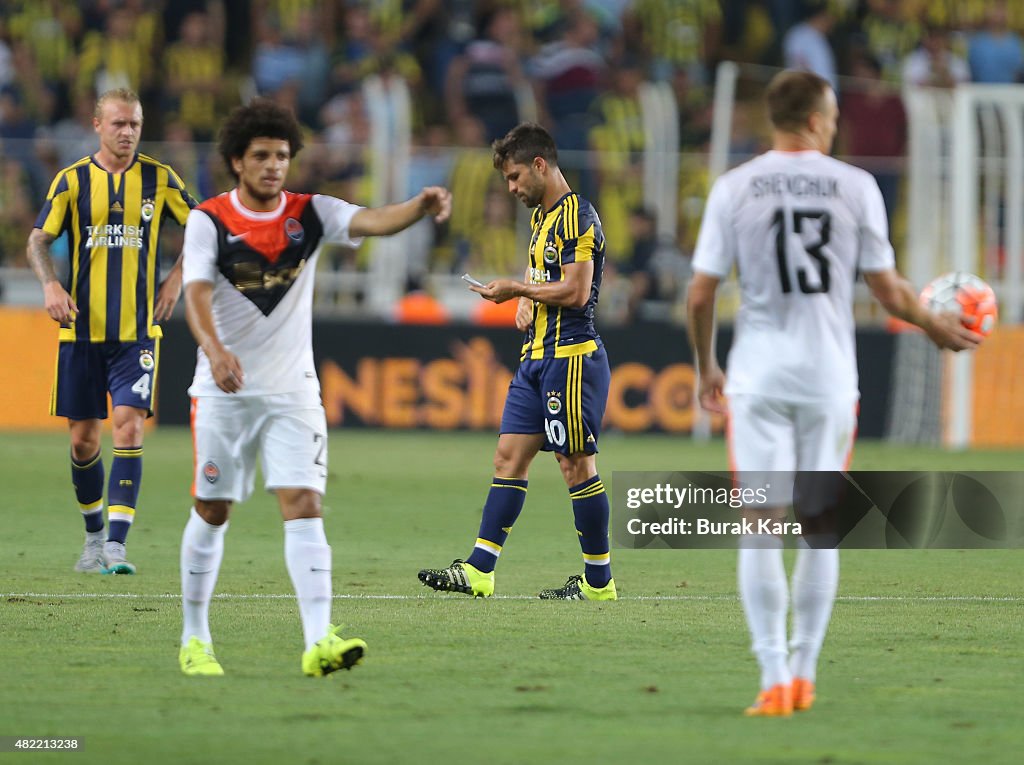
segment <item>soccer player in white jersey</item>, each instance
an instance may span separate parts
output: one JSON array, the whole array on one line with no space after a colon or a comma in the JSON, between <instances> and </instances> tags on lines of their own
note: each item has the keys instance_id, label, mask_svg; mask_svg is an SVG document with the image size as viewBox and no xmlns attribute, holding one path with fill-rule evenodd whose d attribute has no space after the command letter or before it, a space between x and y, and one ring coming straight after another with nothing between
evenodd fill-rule
<instances>
[{"instance_id":1,"label":"soccer player in white jersey","mask_svg":"<svg viewBox=\"0 0 1024 765\"><path fill-rule=\"evenodd\" d=\"M299 126L291 112L263 99L234 110L221 129L219 152L238 183L235 189L206 201L190 214L186 224L183 262L187 320L199 347L195 376L190 389L195 450L194 499L180 549L184 621L179 659L186 675L221 675L224 671L214 655L208 621L209 605L223 556L224 536L232 503L245 500L253 491L256 462L259 455L266 489L276 494L284 521L285 559L297 596L305 640L301 669L306 675L319 676L359 663L367 645L358 638L344 639L331 624L331 554L321 518L321 499L327 479L327 430L311 344L312 297L317 258L325 242L357 245L363 237L397 233L429 214L441 222L450 215L450 193L442 187L428 187L406 202L370 209L322 195L294 194L283 189L290 162L302 146Z\"/></svg>"},{"instance_id":2,"label":"soccer player in white jersey","mask_svg":"<svg viewBox=\"0 0 1024 765\"><path fill-rule=\"evenodd\" d=\"M938 347L959 350L974 348L981 337L964 328L954 314L932 314L921 306L911 285L896 270L881 193L869 173L829 157L838 113L835 95L826 80L809 73L785 70L770 82L766 98L773 131L773 149L718 178L710 192L693 261L694 274L688 293L689 334L699 376L699 400L704 409L729 415L728 437L731 462L740 477L756 471L840 471L848 465L855 435L858 392L852 307L854 280L860 272L877 300L891 314L922 328ZM781 538L771 535L745 535L739 550L738 587L761 672L760 694L746 714L776 716L810 708L814 698L817 660L830 617L838 580L838 550L800 541L792 580L793 630L787 651L786 630L789 590L783 565ZM727 364L728 379L716 362L713 349L716 289L736 265L742 299ZM789 498L774 497L768 507L743 510L752 523L766 514L782 519Z\"/></svg>"}]
</instances>

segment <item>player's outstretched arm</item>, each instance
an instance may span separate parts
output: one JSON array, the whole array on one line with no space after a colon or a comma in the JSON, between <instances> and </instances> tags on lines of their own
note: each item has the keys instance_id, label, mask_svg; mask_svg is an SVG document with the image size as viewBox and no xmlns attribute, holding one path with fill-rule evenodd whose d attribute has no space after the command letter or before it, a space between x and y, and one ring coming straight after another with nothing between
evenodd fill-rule
<instances>
[{"instance_id":1,"label":"player's outstretched arm","mask_svg":"<svg viewBox=\"0 0 1024 765\"><path fill-rule=\"evenodd\" d=\"M894 269L884 271L863 273L865 280L875 297L890 315L920 327L939 348L957 351L975 349L982 340L982 336L964 327L956 313L934 313L922 306L915 291L910 283Z\"/></svg>"},{"instance_id":2,"label":"player's outstretched arm","mask_svg":"<svg viewBox=\"0 0 1024 765\"><path fill-rule=\"evenodd\" d=\"M40 228L33 228L27 243L27 259L43 288L45 308L50 317L61 324L67 324L73 320L79 311L75 302L61 284L49 253L55 237Z\"/></svg>"},{"instance_id":3,"label":"player's outstretched arm","mask_svg":"<svg viewBox=\"0 0 1024 765\"><path fill-rule=\"evenodd\" d=\"M209 360L214 381L220 389L228 393L238 392L244 384L244 374L239 359L224 347L217 334L212 311L212 300L214 285L206 281L192 281L185 288L186 320L196 342L202 349Z\"/></svg>"},{"instance_id":4,"label":"player's outstretched arm","mask_svg":"<svg viewBox=\"0 0 1024 765\"><path fill-rule=\"evenodd\" d=\"M425 188L414 197L404 202L375 208L365 208L360 210L353 216L349 226L349 235L354 238L394 234L407 228L426 215L431 215L438 224L448 219L451 211L451 194L446 188L434 186Z\"/></svg>"},{"instance_id":5,"label":"player's outstretched arm","mask_svg":"<svg viewBox=\"0 0 1024 765\"><path fill-rule=\"evenodd\" d=\"M699 379L698 395L699 401L704 409L716 413L725 413L726 407L723 395L725 376L718 364L714 354L715 302L719 278L698 271L690 281L687 298L688 334Z\"/></svg>"},{"instance_id":6,"label":"player's outstretched arm","mask_svg":"<svg viewBox=\"0 0 1024 765\"><path fill-rule=\"evenodd\" d=\"M170 317L182 291L182 253L167 274L157 293L154 304L154 318L158 323Z\"/></svg>"}]
</instances>

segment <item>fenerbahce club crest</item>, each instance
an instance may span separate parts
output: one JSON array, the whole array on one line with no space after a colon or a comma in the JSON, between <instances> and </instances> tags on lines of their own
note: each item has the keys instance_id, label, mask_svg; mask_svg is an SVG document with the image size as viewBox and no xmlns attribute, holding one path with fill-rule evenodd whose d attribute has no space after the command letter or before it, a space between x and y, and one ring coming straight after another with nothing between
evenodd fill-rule
<instances>
[{"instance_id":1,"label":"fenerbahce club crest","mask_svg":"<svg viewBox=\"0 0 1024 765\"><path fill-rule=\"evenodd\" d=\"M548 412L553 415L559 414L562 408L562 403L560 399L560 392L556 391L549 392L546 404Z\"/></svg>"},{"instance_id":2,"label":"fenerbahce club crest","mask_svg":"<svg viewBox=\"0 0 1024 765\"><path fill-rule=\"evenodd\" d=\"M558 253L556 248L552 245L548 245L544 248L543 255L544 264L552 265L558 261Z\"/></svg>"},{"instance_id":3,"label":"fenerbahce club crest","mask_svg":"<svg viewBox=\"0 0 1024 765\"><path fill-rule=\"evenodd\" d=\"M148 372L153 370L155 366L155 362L153 354L150 350L146 349L141 351L139 361L140 366L143 370Z\"/></svg>"},{"instance_id":4,"label":"fenerbahce club crest","mask_svg":"<svg viewBox=\"0 0 1024 765\"><path fill-rule=\"evenodd\" d=\"M141 212L142 221L148 222L152 220L155 210L155 205L153 199L145 199L142 201Z\"/></svg>"}]
</instances>

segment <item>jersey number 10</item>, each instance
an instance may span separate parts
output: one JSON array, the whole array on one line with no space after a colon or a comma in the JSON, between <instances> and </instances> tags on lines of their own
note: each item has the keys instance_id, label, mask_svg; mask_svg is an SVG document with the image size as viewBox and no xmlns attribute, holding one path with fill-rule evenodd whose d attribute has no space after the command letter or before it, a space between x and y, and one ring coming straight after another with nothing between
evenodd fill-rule
<instances>
[{"instance_id":1,"label":"jersey number 10","mask_svg":"<svg viewBox=\"0 0 1024 765\"><path fill-rule=\"evenodd\" d=\"M803 233L804 220L819 220L820 226L818 242L810 243L803 242L804 249L817 262L819 273L818 284L809 284L807 276L807 269L802 267L796 269L797 282L801 292L806 294L827 293L830 285L829 262L821 251L830 241L831 218L829 211L819 210L793 210L792 215L792 232L799 236ZM787 240L786 211L782 208L777 208L772 219L772 226L775 231L776 255L782 291L785 295L793 291L787 256Z\"/></svg>"}]
</instances>

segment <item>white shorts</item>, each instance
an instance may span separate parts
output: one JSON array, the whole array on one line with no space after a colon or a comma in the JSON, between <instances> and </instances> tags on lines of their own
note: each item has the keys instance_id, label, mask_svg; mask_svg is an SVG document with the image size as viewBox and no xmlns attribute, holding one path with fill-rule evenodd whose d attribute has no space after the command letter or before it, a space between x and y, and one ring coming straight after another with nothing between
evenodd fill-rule
<instances>
[{"instance_id":1,"label":"white shorts","mask_svg":"<svg viewBox=\"0 0 1024 765\"><path fill-rule=\"evenodd\" d=\"M265 489L290 488L308 488L323 494L326 486L327 466L327 430L324 410L317 393L302 392L249 397L233 396L205 396L192 399L191 417L194 445L194 471L193 494L197 499L243 501L250 496L254 488L257 456L259 456Z\"/></svg>"},{"instance_id":2,"label":"white shorts","mask_svg":"<svg viewBox=\"0 0 1024 765\"><path fill-rule=\"evenodd\" d=\"M856 434L858 402L848 400L798 403L748 394L729 396L728 444L731 468L744 486L758 487L774 481L774 485L768 493L771 504L789 504L792 497L792 474L797 471L844 471L848 468Z\"/></svg>"}]
</instances>

